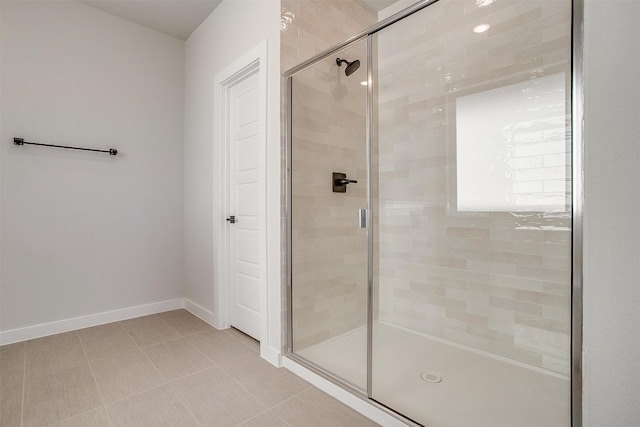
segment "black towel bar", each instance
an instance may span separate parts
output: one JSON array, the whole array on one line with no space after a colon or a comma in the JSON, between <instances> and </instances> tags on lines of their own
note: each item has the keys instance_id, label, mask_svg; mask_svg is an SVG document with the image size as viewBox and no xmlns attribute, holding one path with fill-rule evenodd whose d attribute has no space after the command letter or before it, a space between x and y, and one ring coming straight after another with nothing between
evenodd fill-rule
<instances>
[{"instance_id":1,"label":"black towel bar","mask_svg":"<svg viewBox=\"0 0 640 427\"><path fill-rule=\"evenodd\" d=\"M102 150L96 149L67 146L48 144L28 142L22 138L14 137L13 139L14 145L31 145L51 147L69 149L88 151L109 153L111 155L117 155L118 151L115 149Z\"/></svg>"}]
</instances>

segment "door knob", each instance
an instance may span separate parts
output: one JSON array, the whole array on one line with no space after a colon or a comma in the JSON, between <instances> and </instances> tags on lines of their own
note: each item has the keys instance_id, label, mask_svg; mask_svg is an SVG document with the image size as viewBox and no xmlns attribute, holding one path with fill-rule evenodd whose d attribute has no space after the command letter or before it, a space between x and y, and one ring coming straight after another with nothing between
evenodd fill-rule
<instances>
[{"instance_id":1,"label":"door knob","mask_svg":"<svg viewBox=\"0 0 640 427\"><path fill-rule=\"evenodd\" d=\"M235 216L232 215L227 218L226 217L226 221L230 222L232 224L236 223L236 220Z\"/></svg>"}]
</instances>

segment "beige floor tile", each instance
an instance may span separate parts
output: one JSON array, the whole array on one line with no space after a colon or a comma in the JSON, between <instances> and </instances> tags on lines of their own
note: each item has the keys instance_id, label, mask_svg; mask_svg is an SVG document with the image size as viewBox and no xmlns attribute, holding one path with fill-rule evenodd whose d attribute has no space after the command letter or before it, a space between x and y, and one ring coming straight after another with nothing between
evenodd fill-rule
<instances>
[{"instance_id":1,"label":"beige floor tile","mask_svg":"<svg viewBox=\"0 0 640 427\"><path fill-rule=\"evenodd\" d=\"M178 309L163 312L155 314L154 316L157 316L163 318L171 316L184 312L188 312L186 309L182 308Z\"/></svg>"},{"instance_id":2,"label":"beige floor tile","mask_svg":"<svg viewBox=\"0 0 640 427\"><path fill-rule=\"evenodd\" d=\"M182 397L191 411L203 426L235 426L254 417L267 409L265 405L239 385L223 371L216 366L205 371L183 378L171 383L172 388Z\"/></svg>"},{"instance_id":3,"label":"beige floor tile","mask_svg":"<svg viewBox=\"0 0 640 427\"><path fill-rule=\"evenodd\" d=\"M103 407L87 412L53 425L52 427L112 427L112 425L108 415L104 407Z\"/></svg>"},{"instance_id":4,"label":"beige floor tile","mask_svg":"<svg viewBox=\"0 0 640 427\"><path fill-rule=\"evenodd\" d=\"M212 362L205 357L195 348L184 339L180 339L143 348L143 351L167 381L171 381L202 370L212 366Z\"/></svg>"},{"instance_id":5,"label":"beige floor tile","mask_svg":"<svg viewBox=\"0 0 640 427\"><path fill-rule=\"evenodd\" d=\"M213 327L189 312L185 310L177 310L163 314L162 318L180 333L181 336L187 336L213 329Z\"/></svg>"},{"instance_id":6,"label":"beige floor tile","mask_svg":"<svg viewBox=\"0 0 640 427\"><path fill-rule=\"evenodd\" d=\"M23 387L22 383L17 383L10 384L6 382L0 381L0 427L20 427L21 422Z\"/></svg>"},{"instance_id":7,"label":"beige floor tile","mask_svg":"<svg viewBox=\"0 0 640 427\"><path fill-rule=\"evenodd\" d=\"M284 368L277 368L272 365L254 353L237 358L219 365L229 375L262 401L269 407L276 405L308 389L311 385L299 377Z\"/></svg>"},{"instance_id":8,"label":"beige floor tile","mask_svg":"<svg viewBox=\"0 0 640 427\"><path fill-rule=\"evenodd\" d=\"M254 351L259 353L260 349L260 342L256 340L250 336L232 327L226 330L233 336L254 350Z\"/></svg>"},{"instance_id":9,"label":"beige floor tile","mask_svg":"<svg viewBox=\"0 0 640 427\"><path fill-rule=\"evenodd\" d=\"M297 427L317 426L338 427L373 426L377 426L377 424L361 415L323 392L315 388L312 388L279 405L271 409L288 423Z\"/></svg>"},{"instance_id":10,"label":"beige floor tile","mask_svg":"<svg viewBox=\"0 0 640 427\"><path fill-rule=\"evenodd\" d=\"M267 411L261 414L242 424L241 423L241 427L289 427L291 426L281 418L271 411Z\"/></svg>"},{"instance_id":11,"label":"beige floor tile","mask_svg":"<svg viewBox=\"0 0 640 427\"><path fill-rule=\"evenodd\" d=\"M214 330L197 334L184 338L188 341L204 354L207 358L216 363L227 361L253 352L252 349L235 338L226 330Z\"/></svg>"},{"instance_id":12,"label":"beige floor tile","mask_svg":"<svg viewBox=\"0 0 640 427\"><path fill-rule=\"evenodd\" d=\"M279 369L260 357L260 356L254 353L249 353L234 359L220 363L219 366L222 369L235 379L241 381L250 378L250 377L261 376L278 371Z\"/></svg>"},{"instance_id":13,"label":"beige floor tile","mask_svg":"<svg viewBox=\"0 0 640 427\"><path fill-rule=\"evenodd\" d=\"M25 388L24 419L23 427L44 426L61 421L102 405L101 399L90 369L88 364L32 379L26 381Z\"/></svg>"},{"instance_id":14,"label":"beige floor tile","mask_svg":"<svg viewBox=\"0 0 640 427\"><path fill-rule=\"evenodd\" d=\"M26 378L29 379L79 366L87 363L86 357L78 336L75 332L68 332L47 337L26 341Z\"/></svg>"},{"instance_id":15,"label":"beige floor tile","mask_svg":"<svg viewBox=\"0 0 640 427\"><path fill-rule=\"evenodd\" d=\"M79 337L85 350L88 359L93 360L127 352L137 349L138 347L131 337L119 323L112 323L110 324L98 326L77 331Z\"/></svg>"},{"instance_id":16,"label":"beige floor tile","mask_svg":"<svg viewBox=\"0 0 640 427\"><path fill-rule=\"evenodd\" d=\"M91 362L92 369L99 389L105 403L110 403L136 394L164 383L164 380L158 371L143 353L139 350L134 351L97 360Z\"/></svg>"},{"instance_id":17,"label":"beige floor tile","mask_svg":"<svg viewBox=\"0 0 640 427\"><path fill-rule=\"evenodd\" d=\"M312 426L370 426L374 424L285 369L275 367L259 357L259 342L234 329L216 330L184 310L175 311L119 322L0 347L0 427L21 427L44 426L60 427L193 426L297 427ZM24 412L22 406L24 378L22 372L26 372Z\"/></svg>"},{"instance_id":18,"label":"beige floor tile","mask_svg":"<svg viewBox=\"0 0 640 427\"><path fill-rule=\"evenodd\" d=\"M155 315L122 321L121 324L140 347L143 347L169 341L174 340L180 337L178 331L165 321L163 321L161 316Z\"/></svg>"},{"instance_id":19,"label":"beige floor tile","mask_svg":"<svg viewBox=\"0 0 640 427\"><path fill-rule=\"evenodd\" d=\"M159 387L111 404L107 406L107 410L114 425L118 427L161 427L165 426L180 427L198 426L198 424L184 404L171 388L167 384Z\"/></svg>"},{"instance_id":20,"label":"beige floor tile","mask_svg":"<svg viewBox=\"0 0 640 427\"><path fill-rule=\"evenodd\" d=\"M0 353L0 382L7 384L21 383L24 379L25 353L24 346L19 346L14 349Z\"/></svg>"},{"instance_id":21,"label":"beige floor tile","mask_svg":"<svg viewBox=\"0 0 640 427\"><path fill-rule=\"evenodd\" d=\"M115 322L107 323L85 328L79 329L75 331L79 336L86 335L98 334L102 334L108 331L112 330L116 330L122 328L122 323L127 321L117 321Z\"/></svg>"}]
</instances>

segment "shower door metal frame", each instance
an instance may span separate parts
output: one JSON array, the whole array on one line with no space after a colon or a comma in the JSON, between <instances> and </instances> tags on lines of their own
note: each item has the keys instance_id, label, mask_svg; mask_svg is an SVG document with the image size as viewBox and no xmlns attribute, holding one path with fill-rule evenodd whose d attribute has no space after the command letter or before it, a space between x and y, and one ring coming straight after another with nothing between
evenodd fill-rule
<instances>
[{"instance_id":1,"label":"shower door metal frame","mask_svg":"<svg viewBox=\"0 0 640 427\"><path fill-rule=\"evenodd\" d=\"M583 59L584 19L584 0L572 0L571 79L571 116L572 138L571 142L572 152L572 255L571 332L571 417L572 427L582 427L583 375L583 222L584 192L583 185L584 181L583 164L584 142L583 137L584 115Z\"/></svg>"},{"instance_id":2,"label":"shower door metal frame","mask_svg":"<svg viewBox=\"0 0 640 427\"><path fill-rule=\"evenodd\" d=\"M440 0L421 0L413 5L288 70L282 74L282 104L285 119L282 125L282 139L285 144L285 227L285 265L286 273L284 277L285 297L285 339L282 351L283 355L392 416L412 426L421 425L372 399L372 335L373 313L373 276L372 187L371 170L372 139L374 135L373 114L373 48L371 35ZM367 244L368 248L367 285L367 389L366 393L294 353L293 348L292 281L292 92L292 77L337 52L361 41L367 37L367 77L368 81L366 113L367 197ZM572 206L571 334L571 386L571 427L582 427L583 375L583 209L584 204L583 175L583 155L584 151L583 130L584 107L583 76L583 50L584 0L571 0L572 5L571 54L571 152Z\"/></svg>"}]
</instances>

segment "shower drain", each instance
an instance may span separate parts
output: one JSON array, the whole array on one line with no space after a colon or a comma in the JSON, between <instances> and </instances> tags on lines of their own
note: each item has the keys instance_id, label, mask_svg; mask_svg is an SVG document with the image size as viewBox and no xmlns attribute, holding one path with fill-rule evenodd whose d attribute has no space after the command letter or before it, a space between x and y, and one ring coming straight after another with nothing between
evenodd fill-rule
<instances>
[{"instance_id":1,"label":"shower drain","mask_svg":"<svg viewBox=\"0 0 640 427\"><path fill-rule=\"evenodd\" d=\"M442 381L442 376L434 372L430 371L425 371L427 372L422 372L420 376L422 380L423 380L430 383L438 383Z\"/></svg>"}]
</instances>

